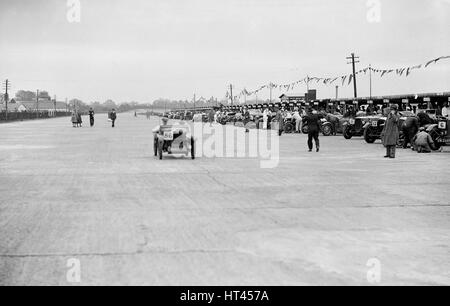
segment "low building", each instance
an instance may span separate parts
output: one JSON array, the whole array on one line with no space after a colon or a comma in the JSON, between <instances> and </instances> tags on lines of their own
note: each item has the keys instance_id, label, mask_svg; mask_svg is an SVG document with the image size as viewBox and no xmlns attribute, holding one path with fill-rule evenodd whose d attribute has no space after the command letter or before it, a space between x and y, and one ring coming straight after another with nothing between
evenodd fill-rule
<instances>
[{"instance_id":1,"label":"low building","mask_svg":"<svg viewBox=\"0 0 450 306\"><path fill-rule=\"evenodd\" d=\"M283 103L296 103L300 102L305 101L305 95L291 94L283 94L283 95L279 97L280 101Z\"/></svg>"},{"instance_id":2,"label":"low building","mask_svg":"<svg viewBox=\"0 0 450 306\"><path fill-rule=\"evenodd\" d=\"M50 116L56 115L54 113L59 113L66 112L70 111L68 105L64 102L44 100L40 100L39 102L33 101L15 101L13 98L8 104L8 112L37 112L35 111L44 112L48 112ZM6 109L6 104L2 103L0 106L0 110L3 111Z\"/></svg>"}]
</instances>

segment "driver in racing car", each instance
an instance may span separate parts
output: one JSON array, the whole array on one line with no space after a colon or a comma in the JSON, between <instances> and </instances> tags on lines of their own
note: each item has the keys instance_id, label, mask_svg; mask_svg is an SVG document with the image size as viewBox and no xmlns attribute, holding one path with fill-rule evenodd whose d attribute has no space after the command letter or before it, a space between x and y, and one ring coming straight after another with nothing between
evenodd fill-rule
<instances>
[{"instance_id":1,"label":"driver in racing car","mask_svg":"<svg viewBox=\"0 0 450 306\"><path fill-rule=\"evenodd\" d=\"M163 126L167 126L168 124L169 119L167 117L163 117L165 118L162 118L162 123L164 124L156 126L152 131L154 132L152 133L159 133L161 131L161 127Z\"/></svg>"}]
</instances>

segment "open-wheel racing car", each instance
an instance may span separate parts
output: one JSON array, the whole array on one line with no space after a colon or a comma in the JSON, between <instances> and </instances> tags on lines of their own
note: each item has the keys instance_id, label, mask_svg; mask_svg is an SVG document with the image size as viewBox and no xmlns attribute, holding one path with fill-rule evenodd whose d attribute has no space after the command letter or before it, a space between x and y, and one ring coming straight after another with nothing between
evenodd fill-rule
<instances>
[{"instance_id":1,"label":"open-wheel racing car","mask_svg":"<svg viewBox=\"0 0 450 306\"><path fill-rule=\"evenodd\" d=\"M428 132L432 138L434 142L435 149L438 150L443 146L449 146L450 144L450 120L449 120L445 118L438 118L437 123L428 125L426 127L427 134Z\"/></svg>"},{"instance_id":2,"label":"open-wheel racing car","mask_svg":"<svg viewBox=\"0 0 450 306\"><path fill-rule=\"evenodd\" d=\"M364 139L367 143L371 144L380 139L387 119L386 117L378 117L376 118L372 118L366 122L363 128L363 133ZM407 111L399 111L400 119L398 126L399 128L399 134L398 147L403 146L404 136L402 131L402 127L405 121L409 117L413 117L416 115L411 112Z\"/></svg>"},{"instance_id":3,"label":"open-wheel racing car","mask_svg":"<svg viewBox=\"0 0 450 306\"><path fill-rule=\"evenodd\" d=\"M189 126L185 125L161 125L157 131L153 130L154 138L154 155L159 157L160 161L163 157L164 152L165 153L170 155L175 154L179 154L187 156L191 155L191 159L195 159L195 138L190 134L189 130Z\"/></svg>"}]
</instances>

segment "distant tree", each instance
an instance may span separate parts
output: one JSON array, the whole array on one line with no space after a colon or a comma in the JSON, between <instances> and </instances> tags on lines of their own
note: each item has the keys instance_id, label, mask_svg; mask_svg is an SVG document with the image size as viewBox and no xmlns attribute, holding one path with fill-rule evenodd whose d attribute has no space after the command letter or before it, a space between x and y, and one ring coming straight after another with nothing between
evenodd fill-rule
<instances>
[{"instance_id":1,"label":"distant tree","mask_svg":"<svg viewBox=\"0 0 450 306\"><path fill-rule=\"evenodd\" d=\"M16 100L19 101L35 101L36 99L36 93L32 91L19 90L16 94L15 97Z\"/></svg>"},{"instance_id":2,"label":"distant tree","mask_svg":"<svg viewBox=\"0 0 450 306\"><path fill-rule=\"evenodd\" d=\"M103 103L103 107L107 108L109 110L114 109L118 109L117 105L114 101L109 99L110 100L108 100Z\"/></svg>"},{"instance_id":3,"label":"distant tree","mask_svg":"<svg viewBox=\"0 0 450 306\"><path fill-rule=\"evenodd\" d=\"M46 91L40 91L39 94L39 99L50 100L51 100L51 98L48 92Z\"/></svg>"}]
</instances>

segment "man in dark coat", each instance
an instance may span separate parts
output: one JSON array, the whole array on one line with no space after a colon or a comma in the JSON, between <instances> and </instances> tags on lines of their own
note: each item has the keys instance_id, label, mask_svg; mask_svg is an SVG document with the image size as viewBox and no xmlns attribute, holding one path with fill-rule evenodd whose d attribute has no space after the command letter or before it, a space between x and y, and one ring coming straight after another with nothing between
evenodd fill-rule
<instances>
[{"instance_id":1,"label":"man in dark coat","mask_svg":"<svg viewBox=\"0 0 450 306\"><path fill-rule=\"evenodd\" d=\"M404 141L403 148L406 149L411 142L412 138L418 133L420 125L419 123L419 119L416 117L408 117L405 121L403 125L402 129L404 136Z\"/></svg>"},{"instance_id":2,"label":"man in dark coat","mask_svg":"<svg viewBox=\"0 0 450 306\"><path fill-rule=\"evenodd\" d=\"M117 115L115 109L111 109L113 110L110 112L109 118L110 118L112 122L112 126L114 129L115 125L115 122L117 118Z\"/></svg>"},{"instance_id":3,"label":"man in dark coat","mask_svg":"<svg viewBox=\"0 0 450 306\"><path fill-rule=\"evenodd\" d=\"M386 148L387 152L385 158L389 158L394 159L396 156L396 148L399 138L399 121L400 117L398 115L398 108L395 104L389 109L391 110L388 116L383 130L381 135L383 144Z\"/></svg>"},{"instance_id":4,"label":"man in dark coat","mask_svg":"<svg viewBox=\"0 0 450 306\"><path fill-rule=\"evenodd\" d=\"M320 123L321 118L319 114L314 110L311 114L307 115L304 120L305 123L308 127L308 144L309 152L312 152L313 146L313 139L314 139L316 146L316 152L319 152L320 148L320 145L319 136L321 121Z\"/></svg>"},{"instance_id":5,"label":"man in dark coat","mask_svg":"<svg viewBox=\"0 0 450 306\"><path fill-rule=\"evenodd\" d=\"M94 125L94 116L95 114L92 108L90 108L89 113L90 122L90 126L93 127Z\"/></svg>"}]
</instances>

